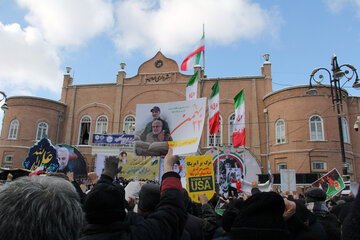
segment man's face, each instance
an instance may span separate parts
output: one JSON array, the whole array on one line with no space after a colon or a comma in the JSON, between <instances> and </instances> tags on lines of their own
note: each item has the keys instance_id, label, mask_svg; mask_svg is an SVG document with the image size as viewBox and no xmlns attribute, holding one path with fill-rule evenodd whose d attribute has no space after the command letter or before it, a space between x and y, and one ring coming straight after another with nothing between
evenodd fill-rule
<instances>
[{"instance_id":1,"label":"man's face","mask_svg":"<svg viewBox=\"0 0 360 240\"><path fill-rule=\"evenodd\" d=\"M64 151L59 151L58 154L59 161L60 167L59 169L61 170L65 168L67 166L68 162L68 157L66 152Z\"/></svg>"},{"instance_id":2,"label":"man's face","mask_svg":"<svg viewBox=\"0 0 360 240\"><path fill-rule=\"evenodd\" d=\"M157 118L155 119L159 118L160 112L161 111L152 110L152 114L153 118Z\"/></svg>"},{"instance_id":3,"label":"man's face","mask_svg":"<svg viewBox=\"0 0 360 240\"><path fill-rule=\"evenodd\" d=\"M162 131L162 127L160 123L158 122L156 122L152 124L152 128L153 134L158 134Z\"/></svg>"}]
</instances>

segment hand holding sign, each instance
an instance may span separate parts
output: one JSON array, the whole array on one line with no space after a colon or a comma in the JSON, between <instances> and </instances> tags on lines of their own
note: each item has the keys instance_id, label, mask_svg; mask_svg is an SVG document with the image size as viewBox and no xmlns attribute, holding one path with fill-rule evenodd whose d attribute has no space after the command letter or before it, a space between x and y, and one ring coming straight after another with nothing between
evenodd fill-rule
<instances>
[{"instance_id":1,"label":"hand holding sign","mask_svg":"<svg viewBox=\"0 0 360 240\"><path fill-rule=\"evenodd\" d=\"M170 148L166 156L165 155L164 164L164 173L168 173L167 172L173 171L173 165L178 161L178 157L177 155L173 155L173 150Z\"/></svg>"}]
</instances>

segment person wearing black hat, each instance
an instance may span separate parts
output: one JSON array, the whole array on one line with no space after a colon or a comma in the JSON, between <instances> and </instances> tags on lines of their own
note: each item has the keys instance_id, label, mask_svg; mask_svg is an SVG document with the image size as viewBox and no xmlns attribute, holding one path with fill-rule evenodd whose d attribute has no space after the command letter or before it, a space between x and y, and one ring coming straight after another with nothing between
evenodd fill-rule
<instances>
[{"instance_id":1,"label":"person wearing black hat","mask_svg":"<svg viewBox=\"0 0 360 240\"><path fill-rule=\"evenodd\" d=\"M142 141L146 141L146 138L147 134L152 132L152 123L156 120L160 120L162 123L162 128L164 132L165 135L169 135L170 133L169 127L167 122L160 117L160 109L158 106L154 106L150 111L152 114L153 120L147 124L144 130L140 136L140 137Z\"/></svg>"},{"instance_id":2,"label":"person wearing black hat","mask_svg":"<svg viewBox=\"0 0 360 240\"><path fill-rule=\"evenodd\" d=\"M84 204L84 210L86 219L88 223L80 240L105 239L179 239L183 231L187 216L184 206L183 193L179 175L171 170L173 165L178 159L178 156L172 155L171 149L165 157L164 164L164 174L162 178L162 184L160 188L160 201L154 212L145 219L134 213L125 213L125 192L122 186L113 183L114 178L118 171L119 157L107 157L105 160L105 167L100 179L86 197Z\"/></svg>"},{"instance_id":3,"label":"person wearing black hat","mask_svg":"<svg viewBox=\"0 0 360 240\"><path fill-rule=\"evenodd\" d=\"M324 190L318 187L314 187L309 189L305 192L306 207L315 215L317 220L323 227L326 233L328 240L334 239L341 239L341 225L339 221L335 215L329 212L329 209L327 208L325 200L326 200L327 196Z\"/></svg>"}]
</instances>

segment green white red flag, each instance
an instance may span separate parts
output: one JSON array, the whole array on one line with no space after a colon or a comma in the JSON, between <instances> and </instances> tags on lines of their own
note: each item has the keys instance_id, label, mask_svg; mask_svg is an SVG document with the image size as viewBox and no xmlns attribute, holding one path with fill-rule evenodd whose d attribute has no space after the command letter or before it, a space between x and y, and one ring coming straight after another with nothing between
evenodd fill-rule
<instances>
[{"instance_id":1,"label":"green white red flag","mask_svg":"<svg viewBox=\"0 0 360 240\"><path fill-rule=\"evenodd\" d=\"M198 80L198 76L199 74L197 70L196 73L191 77L186 86L186 100L190 100L198 98L197 97Z\"/></svg>"},{"instance_id":2,"label":"green white red flag","mask_svg":"<svg viewBox=\"0 0 360 240\"><path fill-rule=\"evenodd\" d=\"M181 69L182 71L186 71L193 68L194 66L199 64L201 55L201 52L204 52L205 46L205 38L204 40L205 35L204 33L200 41L194 51L189 54L182 63L181 65Z\"/></svg>"},{"instance_id":3,"label":"green white red flag","mask_svg":"<svg viewBox=\"0 0 360 240\"><path fill-rule=\"evenodd\" d=\"M209 98L208 104L209 110L209 130L210 134L214 134L218 132L219 130L219 85L218 80L213 86L212 88L212 92Z\"/></svg>"},{"instance_id":4,"label":"green white red flag","mask_svg":"<svg viewBox=\"0 0 360 240\"><path fill-rule=\"evenodd\" d=\"M236 147L244 146L245 144L245 114L244 93L244 89L242 89L239 94L236 95L234 99L235 103L235 119L233 125L233 136L232 134L233 140L233 146Z\"/></svg>"}]
</instances>

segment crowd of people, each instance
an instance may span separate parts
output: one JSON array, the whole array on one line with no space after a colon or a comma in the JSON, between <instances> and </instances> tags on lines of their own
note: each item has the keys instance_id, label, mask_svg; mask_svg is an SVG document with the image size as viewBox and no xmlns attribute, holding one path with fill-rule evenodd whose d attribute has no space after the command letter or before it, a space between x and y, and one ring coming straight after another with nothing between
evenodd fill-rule
<instances>
[{"instance_id":1,"label":"crowd of people","mask_svg":"<svg viewBox=\"0 0 360 240\"><path fill-rule=\"evenodd\" d=\"M74 181L72 174L53 173L42 176L36 175L14 179L9 178L7 182L0 186L0 239L71 239L89 240L96 239L202 239L315 239L319 240L334 239L360 239L360 196L335 197L326 202L328 195L320 188L310 188L302 195L281 194L274 192L261 192L255 182L249 195L240 194L227 199L215 194L212 199L208 199L205 194L199 194L199 203L193 202L181 182L179 174L173 171L173 165L179 160L170 149L164 160L164 172L161 183L149 182L143 183L136 196L126 197L125 187L131 183L116 177L120 171L118 157L106 157L104 170L99 179L95 173L88 173L92 183L87 190ZM222 216L215 211L220 202L225 207Z\"/></svg>"}]
</instances>

